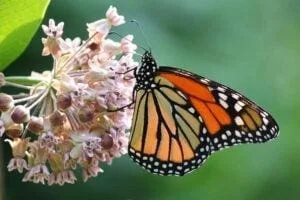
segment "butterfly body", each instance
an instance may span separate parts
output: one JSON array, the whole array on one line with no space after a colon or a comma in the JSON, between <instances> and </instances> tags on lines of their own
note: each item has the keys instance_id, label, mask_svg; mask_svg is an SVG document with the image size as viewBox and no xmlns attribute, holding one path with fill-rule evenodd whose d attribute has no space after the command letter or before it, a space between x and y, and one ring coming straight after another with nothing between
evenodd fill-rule
<instances>
[{"instance_id":1,"label":"butterfly body","mask_svg":"<svg viewBox=\"0 0 300 200\"><path fill-rule=\"evenodd\" d=\"M277 137L279 129L274 119L266 112L251 101L239 93L223 85L187 71L171 67L158 67L151 53L147 52L143 55L141 66L135 73L136 82L135 91L135 106L129 146L129 154L133 161L137 163L152 173L163 175L183 175L202 165L213 152L235 145L245 143L261 143Z\"/></svg>"}]
</instances>

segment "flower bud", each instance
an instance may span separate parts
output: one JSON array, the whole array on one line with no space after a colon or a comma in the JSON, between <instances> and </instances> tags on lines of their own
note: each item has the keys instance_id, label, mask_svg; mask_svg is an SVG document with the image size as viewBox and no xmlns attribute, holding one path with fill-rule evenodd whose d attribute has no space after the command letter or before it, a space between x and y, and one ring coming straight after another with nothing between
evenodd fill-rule
<instances>
[{"instance_id":1,"label":"flower bud","mask_svg":"<svg viewBox=\"0 0 300 200\"><path fill-rule=\"evenodd\" d=\"M28 110L25 106L21 105L17 105L13 110L11 114L11 118L14 122L19 124L21 123L28 122L30 119L30 113L29 108Z\"/></svg>"},{"instance_id":2,"label":"flower bud","mask_svg":"<svg viewBox=\"0 0 300 200\"><path fill-rule=\"evenodd\" d=\"M113 144L113 137L112 139L111 135L107 134L104 134L101 138L101 145L104 149L108 149L112 148Z\"/></svg>"},{"instance_id":3,"label":"flower bud","mask_svg":"<svg viewBox=\"0 0 300 200\"><path fill-rule=\"evenodd\" d=\"M58 95L57 100L57 104L58 108L64 110L68 108L72 105L72 98L70 94L66 93Z\"/></svg>"},{"instance_id":4,"label":"flower bud","mask_svg":"<svg viewBox=\"0 0 300 200\"><path fill-rule=\"evenodd\" d=\"M23 124L14 124L10 125L9 127L7 127L5 132L8 137L13 138L17 138L21 136L19 135L21 135L23 131L23 126L24 128Z\"/></svg>"},{"instance_id":5,"label":"flower bud","mask_svg":"<svg viewBox=\"0 0 300 200\"><path fill-rule=\"evenodd\" d=\"M0 95L0 111L3 112L7 111L8 110L14 106L13 98L9 95L2 93Z\"/></svg>"},{"instance_id":6,"label":"flower bud","mask_svg":"<svg viewBox=\"0 0 300 200\"><path fill-rule=\"evenodd\" d=\"M34 133L38 134L43 131L44 127L44 119L41 117L37 117L33 116L28 123L28 130Z\"/></svg>"},{"instance_id":7,"label":"flower bud","mask_svg":"<svg viewBox=\"0 0 300 200\"><path fill-rule=\"evenodd\" d=\"M113 123L112 119L111 119L106 115L101 115L97 117L96 122L99 126L101 126L104 130L108 130L112 127L114 123Z\"/></svg>"},{"instance_id":8,"label":"flower bud","mask_svg":"<svg viewBox=\"0 0 300 200\"><path fill-rule=\"evenodd\" d=\"M62 126L65 122L66 120L66 116L62 113L56 110L57 111L55 111L51 114L49 118L50 124L54 127Z\"/></svg>"},{"instance_id":9,"label":"flower bud","mask_svg":"<svg viewBox=\"0 0 300 200\"><path fill-rule=\"evenodd\" d=\"M94 110L88 107L89 106L85 106L79 109L81 110L78 111L78 115L81 122L88 122L93 120L94 114Z\"/></svg>"}]
</instances>

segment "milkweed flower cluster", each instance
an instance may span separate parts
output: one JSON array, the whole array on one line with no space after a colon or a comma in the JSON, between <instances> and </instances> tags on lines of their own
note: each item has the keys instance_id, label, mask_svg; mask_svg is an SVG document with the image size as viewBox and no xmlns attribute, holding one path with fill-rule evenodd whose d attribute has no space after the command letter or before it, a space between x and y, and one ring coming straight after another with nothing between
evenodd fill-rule
<instances>
[{"instance_id":1,"label":"milkweed flower cluster","mask_svg":"<svg viewBox=\"0 0 300 200\"><path fill-rule=\"evenodd\" d=\"M12 158L7 167L9 171L17 171L24 174L23 181L53 185L58 184L73 183L77 180L74 171L79 166L82 170L82 175L84 182L104 171L99 167L103 163L111 164L112 160L127 153L128 137L127 129L129 129L132 112L132 108L118 109L131 103L132 93L134 83L133 74L127 71L138 66L133 57L137 46L132 43L133 35L128 35L117 41L108 38L111 28L125 23L124 17L119 15L115 7L110 6L106 13L106 18L87 24L89 37L84 42L79 38L71 39L63 37L64 22L60 22L56 25L54 20L50 19L48 26L41 25L46 37L41 39L44 47L41 55L52 56L54 62L52 70L39 73L33 71L30 77L24 77L25 82L20 81L20 77L6 77L1 73L0 80L1 87L12 86L24 89L22 93L14 94L0 93L0 137L6 137L5 141L10 144L12 151Z\"/></svg>"}]
</instances>

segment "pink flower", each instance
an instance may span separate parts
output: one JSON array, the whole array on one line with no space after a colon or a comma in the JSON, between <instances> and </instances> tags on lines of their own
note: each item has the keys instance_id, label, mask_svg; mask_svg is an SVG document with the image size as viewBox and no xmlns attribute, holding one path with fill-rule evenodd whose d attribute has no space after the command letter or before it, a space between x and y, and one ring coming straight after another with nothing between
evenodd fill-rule
<instances>
[{"instance_id":1,"label":"pink flower","mask_svg":"<svg viewBox=\"0 0 300 200\"><path fill-rule=\"evenodd\" d=\"M127 152L128 138L130 137L126 133L130 127L132 112L132 108L126 108L122 110L112 111L131 103L133 89L135 82L133 71L138 65L133 58L136 48L131 34L118 41L113 40L108 33L112 27L125 23L124 17L119 15L115 7L110 6L106 13L106 18L87 24L90 37L83 40L76 38L74 40L62 38L64 23L57 24L51 19L48 26L41 26L47 37L42 39L44 46L42 55L50 55L53 59L53 68L40 73L32 72L30 77L24 77L29 80L26 84L19 81L12 84L19 89L26 89L19 94L0 94L0 137L4 134L13 140L6 140L11 144L13 157L7 167L9 171L16 170L20 172L27 170L23 181L43 184L47 181L49 185L57 184L62 185L68 183L73 184L76 180L73 170L82 166L84 182L104 171L98 166L102 163L111 163L114 158L119 157ZM0 75L0 86L4 87L5 77Z\"/></svg>"},{"instance_id":2,"label":"pink flower","mask_svg":"<svg viewBox=\"0 0 300 200\"><path fill-rule=\"evenodd\" d=\"M40 135L38 140L40 148L44 148L48 150L50 152L54 151L56 145L60 143L61 142L59 138L53 135L54 134L50 131L46 132Z\"/></svg>"},{"instance_id":3,"label":"pink flower","mask_svg":"<svg viewBox=\"0 0 300 200\"><path fill-rule=\"evenodd\" d=\"M64 41L61 37L59 40L59 45L61 49L62 53L70 53L74 54L75 53L79 50L81 42L81 39L78 37L77 37L72 40L70 38L66 38Z\"/></svg>"},{"instance_id":4,"label":"pink flower","mask_svg":"<svg viewBox=\"0 0 300 200\"><path fill-rule=\"evenodd\" d=\"M23 173L24 168L25 169L28 170L28 168L26 160L25 160L22 158L12 158L9 163L7 167L8 169L8 171L18 170L19 173Z\"/></svg>"},{"instance_id":5,"label":"pink flower","mask_svg":"<svg viewBox=\"0 0 300 200\"><path fill-rule=\"evenodd\" d=\"M87 24L88 28L89 35L90 37L96 33L100 34L100 37L102 37L106 36L109 32L112 26L118 26L125 23L124 17L118 14L116 7L110 6L106 13L106 19L103 19L90 23Z\"/></svg>"},{"instance_id":6,"label":"pink flower","mask_svg":"<svg viewBox=\"0 0 300 200\"><path fill-rule=\"evenodd\" d=\"M48 180L48 185L50 185L57 184L61 186L65 184L65 183L74 184L77 180L77 179L74 174L73 171L69 170L65 170L67 171L64 171L56 173L55 172L50 174Z\"/></svg>"},{"instance_id":7,"label":"pink flower","mask_svg":"<svg viewBox=\"0 0 300 200\"><path fill-rule=\"evenodd\" d=\"M61 22L57 25L55 25L55 21L52 19L49 20L49 24L48 26L44 25L42 25L42 28L44 32L48 37L55 38L60 38L62 36L63 32L64 23L62 22Z\"/></svg>"},{"instance_id":8,"label":"pink flower","mask_svg":"<svg viewBox=\"0 0 300 200\"><path fill-rule=\"evenodd\" d=\"M111 130L111 134L114 142L114 144L111 150L110 149L111 154L115 156L115 157L119 157L127 153L128 143L129 139L128 134L126 134L123 132L118 132L114 130Z\"/></svg>"},{"instance_id":9,"label":"pink flower","mask_svg":"<svg viewBox=\"0 0 300 200\"><path fill-rule=\"evenodd\" d=\"M97 173L102 173L103 171L99 166L99 161L95 159L91 159L93 160L84 168L82 173L83 181L86 182L89 178L94 177L95 177L99 174Z\"/></svg>"},{"instance_id":10,"label":"pink flower","mask_svg":"<svg viewBox=\"0 0 300 200\"><path fill-rule=\"evenodd\" d=\"M136 45L132 43L134 37L132 36L134 35L128 35L124 37L121 41L121 46L122 50L125 54L130 53L134 53L137 48L137 46Z\"/></svg>"},{"instance_id":11,"label":"pink flower","mask_svg":"<svg viewBox=\"0 0 300 200\"><path fill-rule=\"evenodd\" d=\"M78 158L80 158L80 160L86 160L89 158L93 158L96 154L97 153L101 151L101 147L100 142L101 142L101 138L88 134L73 134L71 137L73 141L77 143L71 151L70 154L71 157L75 159Z\"/></svg>"},{"instance_id":12,"label":"pink flower","mask_svg":"<svg viewBox=\"0 0 300 200\"><path fill-rule=\"evenodd\" d=\"M45 184L45 181L49 179L49 175L50 175L49 171L46 165L44 164L37 164L29 170L30 171L26 173L22 181L24 182L28 182L39 183Z\"/></svg>"},{"instance_id":13,"label":"pink flower","mask_svg":"<svg viewBox=\"0 0 300 200\"><path fill-rule=\"evenodd\" d=\"M125 21L124 17L118 14L117 9L116 7L110 6L106 13L106 16L109 21L111 25L116 26L118 26L125 23Z\"/></svg>"}]
</instances>

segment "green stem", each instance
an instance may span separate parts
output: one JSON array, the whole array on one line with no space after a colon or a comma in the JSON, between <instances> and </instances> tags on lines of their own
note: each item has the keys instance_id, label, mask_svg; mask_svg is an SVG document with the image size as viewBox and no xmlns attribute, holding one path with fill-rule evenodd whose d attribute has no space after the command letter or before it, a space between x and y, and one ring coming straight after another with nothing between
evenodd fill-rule
<instances>
[{"instance_id":1,"label":"green stem","mask_svg":"<svg viewBox=\"0 0 300 200\"><path fill-rule=\"evenodd\" d=\"M5 80L12 83L19 84L26 86L31 86L39 83L43 81L49 81L45 78L32 77L24 76L7 76L6 75Z\"/></svg>"}]
</instances>

